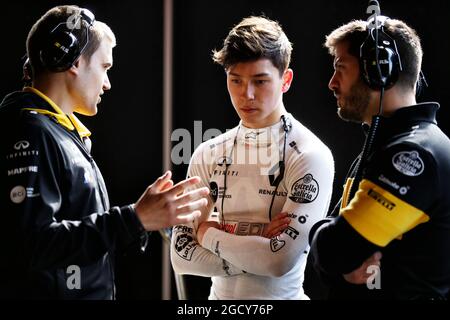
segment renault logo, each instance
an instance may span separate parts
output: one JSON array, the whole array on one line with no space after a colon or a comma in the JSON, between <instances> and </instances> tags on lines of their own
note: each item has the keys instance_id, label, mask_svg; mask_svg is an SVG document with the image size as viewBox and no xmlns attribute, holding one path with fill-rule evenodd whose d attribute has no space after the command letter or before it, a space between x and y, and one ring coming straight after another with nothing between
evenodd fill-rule
<instances>
[{"instance_id":1,"label":"renault logo","mask_svg":"<svg viewBox=\"0 0 450 320\"><path fill-rule=\"evenodd\" d=\"M22 140L20 141L19 141L14 145L14 149L17 150L22 150L20 149L24 150L28 148L29 146L30 145L28 141Z\"/></svg>"}]
</instances>

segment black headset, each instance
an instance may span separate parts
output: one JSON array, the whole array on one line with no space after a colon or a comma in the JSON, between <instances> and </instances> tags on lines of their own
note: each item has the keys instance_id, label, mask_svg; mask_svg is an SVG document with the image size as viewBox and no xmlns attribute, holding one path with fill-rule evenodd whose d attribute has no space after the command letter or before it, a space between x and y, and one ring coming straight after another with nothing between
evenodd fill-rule
<instances>
[{"instance_id":1,"label":"black headset","mask_svg":"<svg viewBox=\"0 0 450 320\"><path fill-rule=\"evenodd\" d=\"M395 40L385 32L384 27L387 17L379 15L380 11L379 1L371 0L367 9L367 13L373 13L371 17L367 22L367 27L368 35L360 48L360 59L361 73L364 80L370 88L377 90L391 88L397 81L402 70L402 66L400 57Z\"/></svg>"},{"instance_id":2,"label":"black headset","mask_svg":"<svg viewBox=\"0 0 450 320\"><path fill-rule=\"evenodd\" d=\"M43 66L47 69L53 72L62 72L68 70L77 60L81 56L89 41L89 29L93 24L95 20L94 14L90 11L86 9L81 9L72 22L69 21L60 23L54 28L51 31L47 41L46 42L40 52L40 59ZM85 44L82 46L80 39L74 34L74 30L83 27L83 20L87 25Z\"/></svg>"},{"instance_id":3,"label":"black headset","mask_svg":"<svg viewBox=\"0 0 450 320\"><path fill-rule=\"evenodd\" d=\"M368 36L360 47L360 67L362 77L369 87L380 92L379 113L372 117L372 122L368 132L366 138L363 148L358 160L355 164L353 171L355 172L354 179L349 192L349 199L352 199L358 190L359 184L362 179L363 169L374 145L378 129L381 121L383 96L385 90L390 88L396 83L402 70L402 64L395 40L385 33L384 28L384 24L388 18L384 16L380 16L380 6L377 0L370 0L366 12L371 15L367 22L367 26ZM420 88L422 81L426 87L428 85L422 71L420 71L417 87ZM329 217L336 217L340 210L336 210L342 199L330 214Z\"/></svg>"}]
</instances>

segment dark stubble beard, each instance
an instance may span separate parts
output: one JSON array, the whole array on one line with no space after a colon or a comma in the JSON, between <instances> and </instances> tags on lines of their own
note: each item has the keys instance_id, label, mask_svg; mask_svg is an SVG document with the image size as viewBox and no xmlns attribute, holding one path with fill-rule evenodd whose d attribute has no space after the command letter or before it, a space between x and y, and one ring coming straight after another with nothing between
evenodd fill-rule
<instances>
[{"instance_id":1,"label":"dark stubble beard","mask_svg":"<svg viewBox=\"0 0 450 320\"><path fill-rule=\"evenodd\" d=\"M364 121L364 116L366 112L370 102L370 90L364 82L360 78L350 89L350 94L346 97L342 97L344 98L342 103L338 103L339 108L337 113L341 119L352 122L361 123Z\"/></svg>"}]
</instances>

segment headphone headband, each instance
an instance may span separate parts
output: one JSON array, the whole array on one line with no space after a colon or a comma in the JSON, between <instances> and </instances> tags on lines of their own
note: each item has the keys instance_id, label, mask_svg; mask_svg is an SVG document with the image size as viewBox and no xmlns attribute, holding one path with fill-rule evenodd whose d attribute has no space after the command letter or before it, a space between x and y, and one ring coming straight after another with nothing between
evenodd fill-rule
<instances>
[{"instance_id":1,"label":"headphone headband","mask_svg":"<svg viewBox=\"0 0 450 320\"><path fill-rule=\"evenodd\" d=\"M90 28L91 27L92 27L95 21L95 17L93 13L89 10L84 8L82 8L79 13L81 17L84 21L86 21Z\"/></svg>"},{"instance_id":2,"label":"headphone headband","mask_svg":"<svg viewBox=\"0 0 450 320\"><path fill-rule=\"evenodd\" d=\"M40 58L43 66L47 69L53 72L62 72L68 70L79 58L89 43L89 29L93 26L95 19L94 13L87 9L81 8L79 12L76 14L75 23L69 25L69 21L59 23L50 33L47 42L40 51ZM75 35L74 30L79 28L83 28L83 21L85 21L87 25L85 35L85 42L82 48L80 39Z\"/></svg>"},{"instance_id":3,"label":"headphone headband","mask_svg":"<svg viewBox=\"0 0 450 320\"><path fill-rule=\"evenodd\" d=\"M389 20L389 17L381 15L374 15L368 19L366 28L371 30L383 28L385 24L386 21Z\"/></svg>"},{"instance_id":4,"label":"headphone headband","mask_svg":"<svg viewBox=\"0 0 450 320\"><path fill-rule=\"evenodd\" d=\"M360 48L360 58L361 74L365 82L373 89L378 90L391 88L396 82L402 69L400 57L395 40L387 34L384 30L385 23L389 18L385 16L378 15L375 13L368 19L366 28L368 33L367 37Z\"/></svg>"}]
</instances>

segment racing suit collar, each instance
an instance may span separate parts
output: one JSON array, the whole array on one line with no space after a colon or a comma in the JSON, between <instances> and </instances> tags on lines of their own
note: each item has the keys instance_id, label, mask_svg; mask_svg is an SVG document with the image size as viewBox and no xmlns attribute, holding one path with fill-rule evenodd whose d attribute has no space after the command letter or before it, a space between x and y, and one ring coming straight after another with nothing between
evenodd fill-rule
<instances>
[{"instance_id":1,"label":"racing suit collar","mask_svg":"<svg viewBox=\"0 0 450 320\"><path fill-rule=\"evenodd\" d=\"M249 128L244 125L241 120L239 123L239 129L237 135L237 141L241 142L247 145L254 145L260 147L264 146L268 146L274 141L278 142L284 133L283 128L283 124L282 119L276 123L266 127L260 128ZM288 118L292 117L290 113L284 113L283 115Z\"/></svg>"},{"instance_id":2,"label":"racing suit collar","mask_svg":"<svg viewBox=\"0 0 450 320\"><path fill-rule=\"evenodd\" d=\"M76 130L81 138L87 137L91 135L91 133L83 123L73 114L67 115L48 97L43 93L37 89L32 87L24 87L23 91L35 94L44 100L52 107L55 112L52 112L48 110L32 108L23 108L26 110L32 110L37 112L41 114L52 116L60 124L66 128L71 131Z\"/></svg>"}]
</instances>

